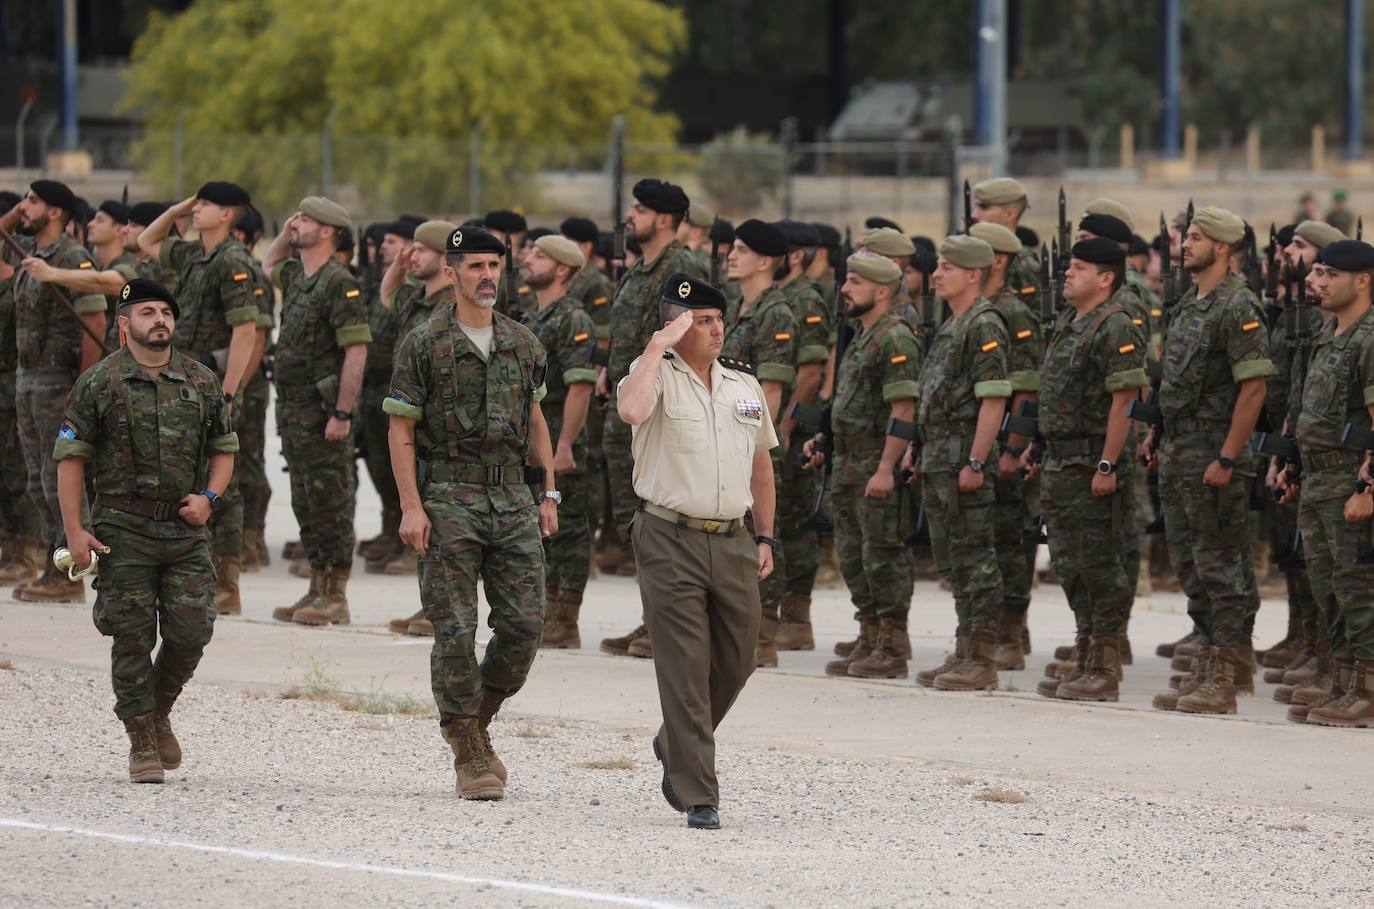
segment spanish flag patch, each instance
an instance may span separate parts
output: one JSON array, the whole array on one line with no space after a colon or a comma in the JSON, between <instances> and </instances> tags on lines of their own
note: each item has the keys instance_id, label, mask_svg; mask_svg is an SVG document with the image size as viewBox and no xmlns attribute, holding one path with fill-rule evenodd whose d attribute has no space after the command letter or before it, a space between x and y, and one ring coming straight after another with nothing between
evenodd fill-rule
<instances>
[{"instance_id":1,"label":"spanish flag patch","mask_svg":"<svg viewBox=\"0 0 1374 909\"><path fill-rule=\"evenodd\" d=\"M359 289L355 288L346 291L345 296L346 298L351 299L360 296L361 292Z\"/></svg>"},{"instance_id":2,"label":"spanish flag patch","mask_svg":"<svg viewBox=\"0 0 1374 909\"><path fill-rule=\"evenodd\" d=\"M262 288L254 288L254 296L260 297L265 296L265 290Z\"/></svg>"},{"instance_id":3,"label":"spanish flag patch","mask_svg":"<svg viewBox=\"0 0 1374 909\"><path fill-rule=\"evenodd\" d=\"M1034 294L1037 292L1037 288L1032 285L1022 286L1020 293L1024 296L1029 296Z\"/></svg>"},{"instance_id":4,"label":"spanish flag patch","mask_svg":"<svg viewBox=\"0 0 1374 909\"><path fill-rule=\"evenodd\" d=\"M586 332L578 332L573 337L573 343L580 343L585 341L591 336Z\"/></svg>"},{"instance_id":5,"label":"spanish flag patch","mask_svg":"<svg viewBox=\"0 0 1374 909\"><path fill-rule=\"evenodd\" d=\"M909 359L907 354L900 354L890 357L890 363L894 365L899 365L906 362Z\"/></svg>"},{"instance_id":6,"label":"spanish flag patch","mask_svg":"<svg viewBox=\"0 0 1374 909\"><path fill-rule=\"evenodd\" d=\"M782 342L791 340L791 334L787 332L780 333L775 333L773 337L775 341Z\"/></svg>"},{"instance_id":7,"label":"spanish flag patch","mask_svg":"<svg viewBox=\"0 0 1374 909\"><path fill-rule=\"evenodd\" d=\"M1163 309L1155 308L1151 310L1151 316L1156 318L1161 317L1163 313L1162 310Z\"/></svg>"},{"instance_id":8,"label":"spanish flag patch","mask_svg":"<svg viewBox=\"0 0 1374 909\"><path fill-rule=\"evenodd\" d=\"M608 298L605 296L598 296L593 301L593 306L600 306L604 305L608 302Z\"/></svg>"},{"instance_id":9,"label":"spanish flag patch","mask_svg":"<svg viewBox=\"0 0 1374 909\"><path fill-rule=\"evenodd\" d=\"M1017 332L1016 337L1019 340L1025 340L1031 338L1033 334L1032 330L1028 329L1023 329Z\"/></svg>"},{"instance_id":10,"label":"spanish flag patch","mask_svg":"<svg viewBox=\"0 0 1374 909\"><path fill-rule=\"evenodd\" d=\"M237 273L232 275L232 280L236 282L241 282L246 280L249 278L249 274L245 272Z\"/></svg>"},{"instance_id":11,"label":"spanish flag patch","mask_svg":"<svg viewBox=\"0 0 1374 909\"><path fill-rule=\"evenodd\" d=\"M824 321L824 317L820 315L810 315L805 318L806 324L820 324Z\"/></svg>"},{"instance_id":12,"label":"spanish flag patch","mask_svg":"<svg viewBox=\"0 0 1374 909\"><path fill-rule=\"evenodd\" d=\"M1132 343L1128 343L1119 347L1118 350L1119 354L1124 355L1134 352L1137 346Z\"/></svg>"},{"instance_id":13,"label":"spanish flag patch","mask_svg":"<svg viewBox=\"0 0 1374 909\"><path fill-rule=\"evenodd\" d=\"M1255 320L1241 324L1241 330L1244 332L1249 332L1258 329L1261 324L1259 321Z\"/></svg>"},{"instance_id":14,"label":"spanish flag patch","mask_svg":"<svg viewBox=\"0 0 1374 909\"><path fill-rule=\"evenodd\" d=\"M1132 316L1131 320L1135 326L1139 327L1139 326L1143 325L1143 320L1139 318L1133 317Z\"/></svg>"},{"instance_id":15,"label":"spanish flag patch","mask_svg":"<svg viewBox=\"0 0 1374 909\"><path fill-rule=\"evenodd\" d=\"M89 261L83 261L78 265L79 269L89 269L93 268L93 263Z\"/></svg>"},{"instance_id":16,"label":"spanish flag patch","mask_svg":"<svg viewBox=\"0 0 1374 909\"><path fill-rule=\"evenodd\" d=\"M991 340L981 345L981 351L986 353L996 349L1000 346L999 342L995 340Z\"/></svg>"}]
</instances>

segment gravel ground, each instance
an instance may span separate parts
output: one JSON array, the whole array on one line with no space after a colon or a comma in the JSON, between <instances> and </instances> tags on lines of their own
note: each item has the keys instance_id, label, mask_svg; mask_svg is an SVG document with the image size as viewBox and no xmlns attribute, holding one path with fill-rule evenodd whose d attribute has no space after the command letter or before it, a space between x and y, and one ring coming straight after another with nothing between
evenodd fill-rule
<instances>
[{"instance_id":1,"label":"gravel ground","mask_svg":"<svg viewBox=\"0 0 1374 909\"><path fill-rule=\"evenodd\" d=\"M1030 778L891 760L855 759L804 753L804 747L733 744L720 754L725 830L689 831L658 795L656 766L643 733L609 725L502 713L493 736L513 775L505 802L465 804L453 794L450 759L430 717L363 714L258 690L195 683L184 696L175 719L188 759L163 787L125 783L126 740L111 714L107 678L92 672L17 662L14 671L0 671L0 846L10 866L0 883L0 904L22 906L121 905L422 905L479 894L483 907L581 904L894 907L917 905L1073 905L1106 893L1125 905L1302 906L1363 902L1374 887L1369 827L1347 813L1178 797L1075 779ZM188 844L274 854L197 851ZM12 827L15 821L87 832ZM135 841L98 838L88 831L131 836ZM513 889L525 884L566 890Z\"/></svg>"}]
</instances>

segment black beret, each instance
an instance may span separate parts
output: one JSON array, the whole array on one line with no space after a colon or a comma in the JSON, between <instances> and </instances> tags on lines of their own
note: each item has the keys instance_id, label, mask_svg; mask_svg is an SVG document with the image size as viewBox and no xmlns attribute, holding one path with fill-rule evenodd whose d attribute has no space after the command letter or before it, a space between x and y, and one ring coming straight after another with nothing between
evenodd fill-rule
<instances>
[{"instance_id":1,"label":"black beret","mask_svg":"<svg viewBox=\"0 0 1374 909\"><path fill-rule=\"evenodd\" d=\"M1322 248L1316 257L1317 262L1331 268L1345 272L1357 272L1374 271L1374 247L1362 241L1348 239L1335 241Z\"/></svg>"},{"instance_id":2,"label":"black beret","mask_svg":"<svg viewBox=\"0 0 1374 909\"><path fill-rule=\"evenodd\" d=\"M1093 234L1098 237L1124 244L1130 243L1132 233L1130 227L1123 221L1115 216L1104 214L1086 214L1079 224L1079 229Z\"/></svg>"},{"instance_id":3,"label":"black beret","mask_svg":"<svg viewBox=\"0 0 1374 909\"><path fill-rule=\"evenodd\" d=\"M161 202L151 201L137 203L130 208L129 221L146 227L167 211L167 206Z\"/></svg>"},{"instance_id":4,"label":"black beret","mask_svg":"<svg viewBox=\"0 0 1374 909\"><path fill-rule=\"evenodd\" d=\"M811 226L817 232L819 239L818 245L822 246L831 247L840 245L841 241L841 236L838 230L831 225L820 222L812 222Z\"/></svg>"},{"instance_id":5,"label":"black beret","mask_svg":"<svg viewBox=\"0 0 1374 909\"><path fill-rule=\"evenodd\" d=\"M559 232L570 239L580 243L597 243L599 235L597 225L588 218L580 217L569 217L560 224Z\"/></svg>"},{"instance_id":6,"label":"black beret","mask_svg":"<svg viewBox=\"0 0 1374 909\"><path fill-rule=\"evenodd\" d=\"M787 238L777 226L757 219L748 219L735 229L736 240L743 243L752 250L760 255L774 257L786 256L789 248Z\"/></svg>"},{"instance_id":7,"label":"black beret","mask_svg":"<svg viewBox=\"0 0 1374 909\"><path fill-rule=\"evenodd\" d=\"M76 197L76 201L75 218L84 224L89 222L93 218L95 211L90 207L88 201L81 197Z\"/></svg>"},{"instance_id":8,"label":"black beret","mask_svg":"<svg viewBox=\"0 0 1374 909\"><path fill-rule=\"evenodd\" d=\"M686 307L690 309L699 309L714 308L724 313L727 307L727 302L722 292L705 281L680 272L670 276L663 285L660 296L661 301Z\"/></svg>"},{"instance_id":9,"label":"black beret","mask_svg":"<svg viewBox=\"0 0 1374 909\"><path fill-rule=\"evenodd\" d=\"M243 231L251 237L258 237L265 231L265 224L260 212L250 204L244 210L235 227Z\"/></svg>"},{"instance_id":10,"label":"black beret","mask_svg":"<svg viewBox=\"0 0 1374 909\"><path fill-rule=\"evenodd\" d=\"M513 211L501 209L488 212L482 220L484 228L491 230L496 230L506 233L514 233L527 231L527 222L523 215Z\"/></svg>"},{"instance_id":11,"label":"black beret","mask_svg":"<svg viewBox=\"0 0 1374 909\"><path fill-rule=\"evenodd\" d=\"M42 201L49 205L63 209L73 214L79 213L82 207L79 199L66 184L55 180L42 179L32 182L29 189Z\"/></svg>"},{"instance_id":12,"label":"black beret","mask_svg":"<svg viewBox=\"0 0 1374 909\"><path fill-rule=\"evenodd\" d=\"M710 241L720 246L728 246L733 244L736 234L733 224L728 220L717 216L708 231L708 237Z\"/></svg>"},{"instance_id":13,"label":"black beret","mask_svg":"<svg viewBox=\"0 0 1374 909\"><path fill-rule=\"evenodd\" d=\"M335 236L335 250L353 252L356 248L355 236L351 227L336 227Z\"/></svg>"},{"instance_id":14,"label":"black beret","mask_svg":"<svg viewBox=\"0 0 1374 909\"><path fill-rule=\"evenodd\" d=\"M873 216L865 219L865 228L869 230L883 228L887 228L903 232L901 227L892 220L878 216Z\"/></svg>"},{"instance_id":15,"label":"black beret","mask_svg":"<svg viewBox=\"0 0 1374 909\"><path fill-rule=\"evenodd\" d=\"M1142 237L1137 234L1132 234L1127 252L1128 256L1147 255L1151 247Z\"/></svg>"},{"instance_id":16,"label":"black beret","mask_svg":"<svg viewBox=\"0 0 1374 909\"><path fill-rule=\"evenodd\" d=\"M386 225L384 233L393 234L408 240L413 239L415 230L418 225L408 220L397 220Z\"/></svg>"},{"instance_id":17,"label":"black beret","mask_svg":"<svg viewBox=\"0 0 1374 909\"><path fill-rule=\"evenodd\" d=\"M1278 229L1275 237L1277 244L1281 247L1285 247L1291 244L1296 233L1297 224L1288 224Z\"/></svg>"},{"instance_id":18,"label":"black beret","mask_svg":"<svg viewBox=\"0 0 1374 909\"><path fill-rule=\"evenodd\" d=\"M1030 228L1020 224L1015 230L1016 235L1021 242L1023 246L1035 249L1040 246L1040 240L1037 233Z\"/></svg>"},{"instance_id":19,"label":"black beret","mask_svg":"<svg viewBox=\"0 0 1374 909\"><path fill-rule=\"evenodd\" d=\"M119 294L118 308L146 301L160 301L168 303L175 319L180 317L179 307L173 294L158 282L143 278L136 278L124 285Z\"/></svg>"},{"instance_id":20,"label":"black beret","mask_svg":"<svg viewBox=\"0 0 1374 909\"><path fill-rule=\"evenodd\" d=\"M916 270L924 274L932 274L938 264L938 253L933 250L928 250L918 244L915 253L911 258L911 266Z\"/></svg>"},{"instance_id":21,"label":"black beret","mask_svg":"<svg viewBox=\"0 0 1374 909\"><path fill-rule=\"evenodd\" d=\"M105 213L118 223L123 224L127 224L130 219L130 208L126 205L120 202L113 200L105 200L99 207L99 211Z\"/></svg>"},{"instance_id":22,"label":"black beret","mask_svg":"<svg viewBox=\"0 0 1374 909\"><path fill-rule=\"evenodd\" d=\"M938 256L937 246L931 238L925 236L918 235L909 237L917 251L925 250Z\"/></svg>"},{"instance_id":23,"label":"black beret","mask_svg":"<svg viewBox=\"0 0 1374 909\"><path fill-rule=\"evenodd\" d=\"M218 205L227 207L234 206L245 206L251 203L249 192L237 184L226 181L212 181L204 184L196 193L196 198Z\"/></svg>"},{"instance_id":24,"label":"black beret","mask_svg":"<svg viewBox=\"0 0 1374 909\"><path fill-rule=\"evenodd\" d=\"M604 259L611 260L614 256L614 236L613 232L607 231L602 231L598 233L595 253Z\"/></svg>"},{"instance_id":25,"label":"black beret","mask_svg":"<svg viewBox=\"0 0 1374 909\"><path fill-rule=\"evenodd\" d=\"M527 234L524 241L527 244L531 244L535 241L545 236L555 235L557 232L550 228L546 227L536 227L530 229Z\"/></svg>"},{"instance_id":26,"label":"black beret","mask_svg":"<svg viewBox=\"0 0 1374 909\"><path fill-rule=\"evenodd\" d=\"M485 229L483 222L480 218L471 218L458 225L465 230L472 229Z\"/></svg>"},{"instance_id":27,"label":"black beret","mask_svg":"<svg viewBox=\"0 0 1374 909\"><path fill-rule=\"evenodd\" d=\"M424 223L430 219L423 215L407 213L403 213L395 220L409 222L417 225Z\"/></svg>"},{"instance_id":28,"label":"black beret","mask_svg":"<svg viewBox=\"0 0 1374 909\"><path fill-rule=\"evenodd\" d=\"M473 228L467 229L459 227L450 234L446 246L446 253L450 254L461 253L493 253L504 256L507 247L492 234L481 228Z\"/></svg>"},{"instance_id":29,"label":"black beret","mask_svg":"<svg viewBox=\"0 0 1374 909\"><path fill-rule=\"evenodd\" d=\"M646 207L658 213L666 214L685 213L690 205L688 197L682 188L674 184L654 178L645 178L637 182L632 190L633 197Z\"/></svg>"},{"instance_id":30,"label":"black beret","mask_svg":"<svg viewBox=\"0 0 1374 909\"><path fill-rule=\"evenodd\" d=\"M1070 254L1071 258L1102 265L1115 265L1123 262L1126 254L1119 243L1103 236L1098 236L1077 242L1073 246ZM1120 223L1118 219L1112 218Z\"/></svg>"},{"instance_id":31,"label":"black beret","mask_svg":"<svg viewBox=\"0 0 1374 909\"><path fill-rule=\"evenodd\" d=\"M813 247L820 246L820 236L810 224L792 219L783 219L775 223L791 247Z\"/></svg>"}]
</instances>

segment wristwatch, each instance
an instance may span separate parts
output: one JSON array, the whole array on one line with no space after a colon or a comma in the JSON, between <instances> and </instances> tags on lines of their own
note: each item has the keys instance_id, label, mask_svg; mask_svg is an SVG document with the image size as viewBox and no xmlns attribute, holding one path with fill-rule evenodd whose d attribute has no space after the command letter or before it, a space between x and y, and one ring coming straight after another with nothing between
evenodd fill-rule
<instances>
[{"instance_id":1,"label":"wristwatch","mask_svg":"<svg viewBox=\"0 0 1374 909\"><path fill-rule=\"evenodd\" d=\"M216 493L207 487L199 493L206 497L210 503L212 512L217 513L224 507L224 501L221 495Z\"/></svg>"},{"instance_id":2,"label":"wristwatch","mask_svg":"<svg viewBox=\"0 0 1374 909\"><path fill-rule=\"evenodd\" d=\"M1215 460L1224 468L1229 470L1234 469L1235 463L1233 459L1224 456L1219 453Z\"/></svg>"},{"instance_id":3,"label":"wristwatch","mask_svg":"<svg viewBox=\"0 0 1374 909\"><path fill-rule=\"evenodd\" d=\"M352 418L352 412L335 409L332 414L334 418L344 422L351 422Z\"/></svg>"},{"instance_id":4,"label":"wristwatch","mask_svg":"<svg viewBox=\"0 0 1374 909\"><path fill-rule=\"evenodd\" d=\"M975 472L980 474L984 472L985 464L982 460L970 457L967 462L967 465Z\"/></svg>"},{"instance_id":5,"label":"wristwatch","mask_svg":"<svg viewBox=\"0 0 1374 909\"><path fill-rule=\"evenodd\" d=\"M538 496L542 503L543 500L551 500L557 505L561 504L562 500L562 495L560 491L555 490L553 491L542 491Z\"/></svg>"},{"instance_id":6,"label":"wristwatch","mask_svg":"<svg viewBox=\"0 0 1374 909\"><path fill-rule=\"evenodd\" d=\"M776 552L780 547L780 543L774 538L762 535L754 535L754 542L757 544L767 544L770 548Z\"/></svg>"},{"instance_id":7,"label":"wristwatch","mask_svg":"<svg viewBox=\"0 0 1374 909\"><path fill-rule=\"evenodd\" d=\"M1110 475L1116 471L1116 464L1113 462L1106 459L1101 459L1097 464L1097 472L1103 475Z\"/></svg>"},{"instance_id":8,"label":"wristwatch","mask_svg":"<svg viewBox=\"0 0 1374 909\"><path fill-rule=\"evenodd\" d=\"M225 403L231 405L234 401L234 392L224 392L224 399Z\"/></svg>"}]
</instances>

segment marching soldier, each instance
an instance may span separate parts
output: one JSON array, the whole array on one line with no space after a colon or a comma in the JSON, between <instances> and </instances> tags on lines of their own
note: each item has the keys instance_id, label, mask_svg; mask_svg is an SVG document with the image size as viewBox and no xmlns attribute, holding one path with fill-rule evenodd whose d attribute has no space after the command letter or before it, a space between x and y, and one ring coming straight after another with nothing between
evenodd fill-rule
<instances>
[{"instance_id":1,"label":"marching soldier","mask_svg":"<svg viewBox=\"0 0 1374 909\"><path fill-rule=\"evenodd\" d=\"M112 638L112 674L116 715L123 721L131 743L128 772L132 783L162 783L164 771L179 768L183 755L168 718L176 699L193 674L213 630L215 576L206 524L228 487L237 447L221 385L212 371L171 346L179 307L170 293L149 279L135 279L120 292L119 322L128 344L82 375L71 392L53 450L58 467L62 516L74 567L85 567L100 552L93 619L99 632ZM85 528L83 514L87 464L94 497L90 531ZM161 647L152 659L161 629Z\"/></svg>"},{"instance_id":2,"label":"marching soldier","mask_svg":"<svg viewBox=\"0 0 1374 909\"><path fill-rule=\"evenodd\" d=\"M462 799L502 799L507 771L491 746L488 727L504 701L521 689L539 647L544 611L544 555L538 541L558 531L553 452L541 408L547 362L544 350L529 330L494 311L505 250L502 243L483 229L457 229L450 235L443 274L456 290L456 307L439 311L406 336L397 352L392 391L382 406L391 417L390 449L403 509L401 537L421 558L419 581L422 607L435 632L430 674L442 733L454 753L455 787ZM477 621L477 578L484 582L494 633L479 667L474 651ZM539 466L541 495L536 506L525 464L531 458Z\"/></svg>"},{"instance_id":3,"label":"marching soldier","mask_svg":"<svg viewBox=\"0 0 1374 909\"><path fill-rule=\"evenodd\" d=\"M371 333L361 290L354 276L333 257L336 230L350 226L348 211L325 197L307 196L268 248L262 265L283 293L282 326L278 339L274 374L277 426L290 476L292 506L301 529L301 540L311 571L309 591L292 605L273 610L274 620L306 625L347 624L350 620L346 591L354 556L355 464L352 444L354 411L360 392Z\"/></svg>"}]
</instances>

